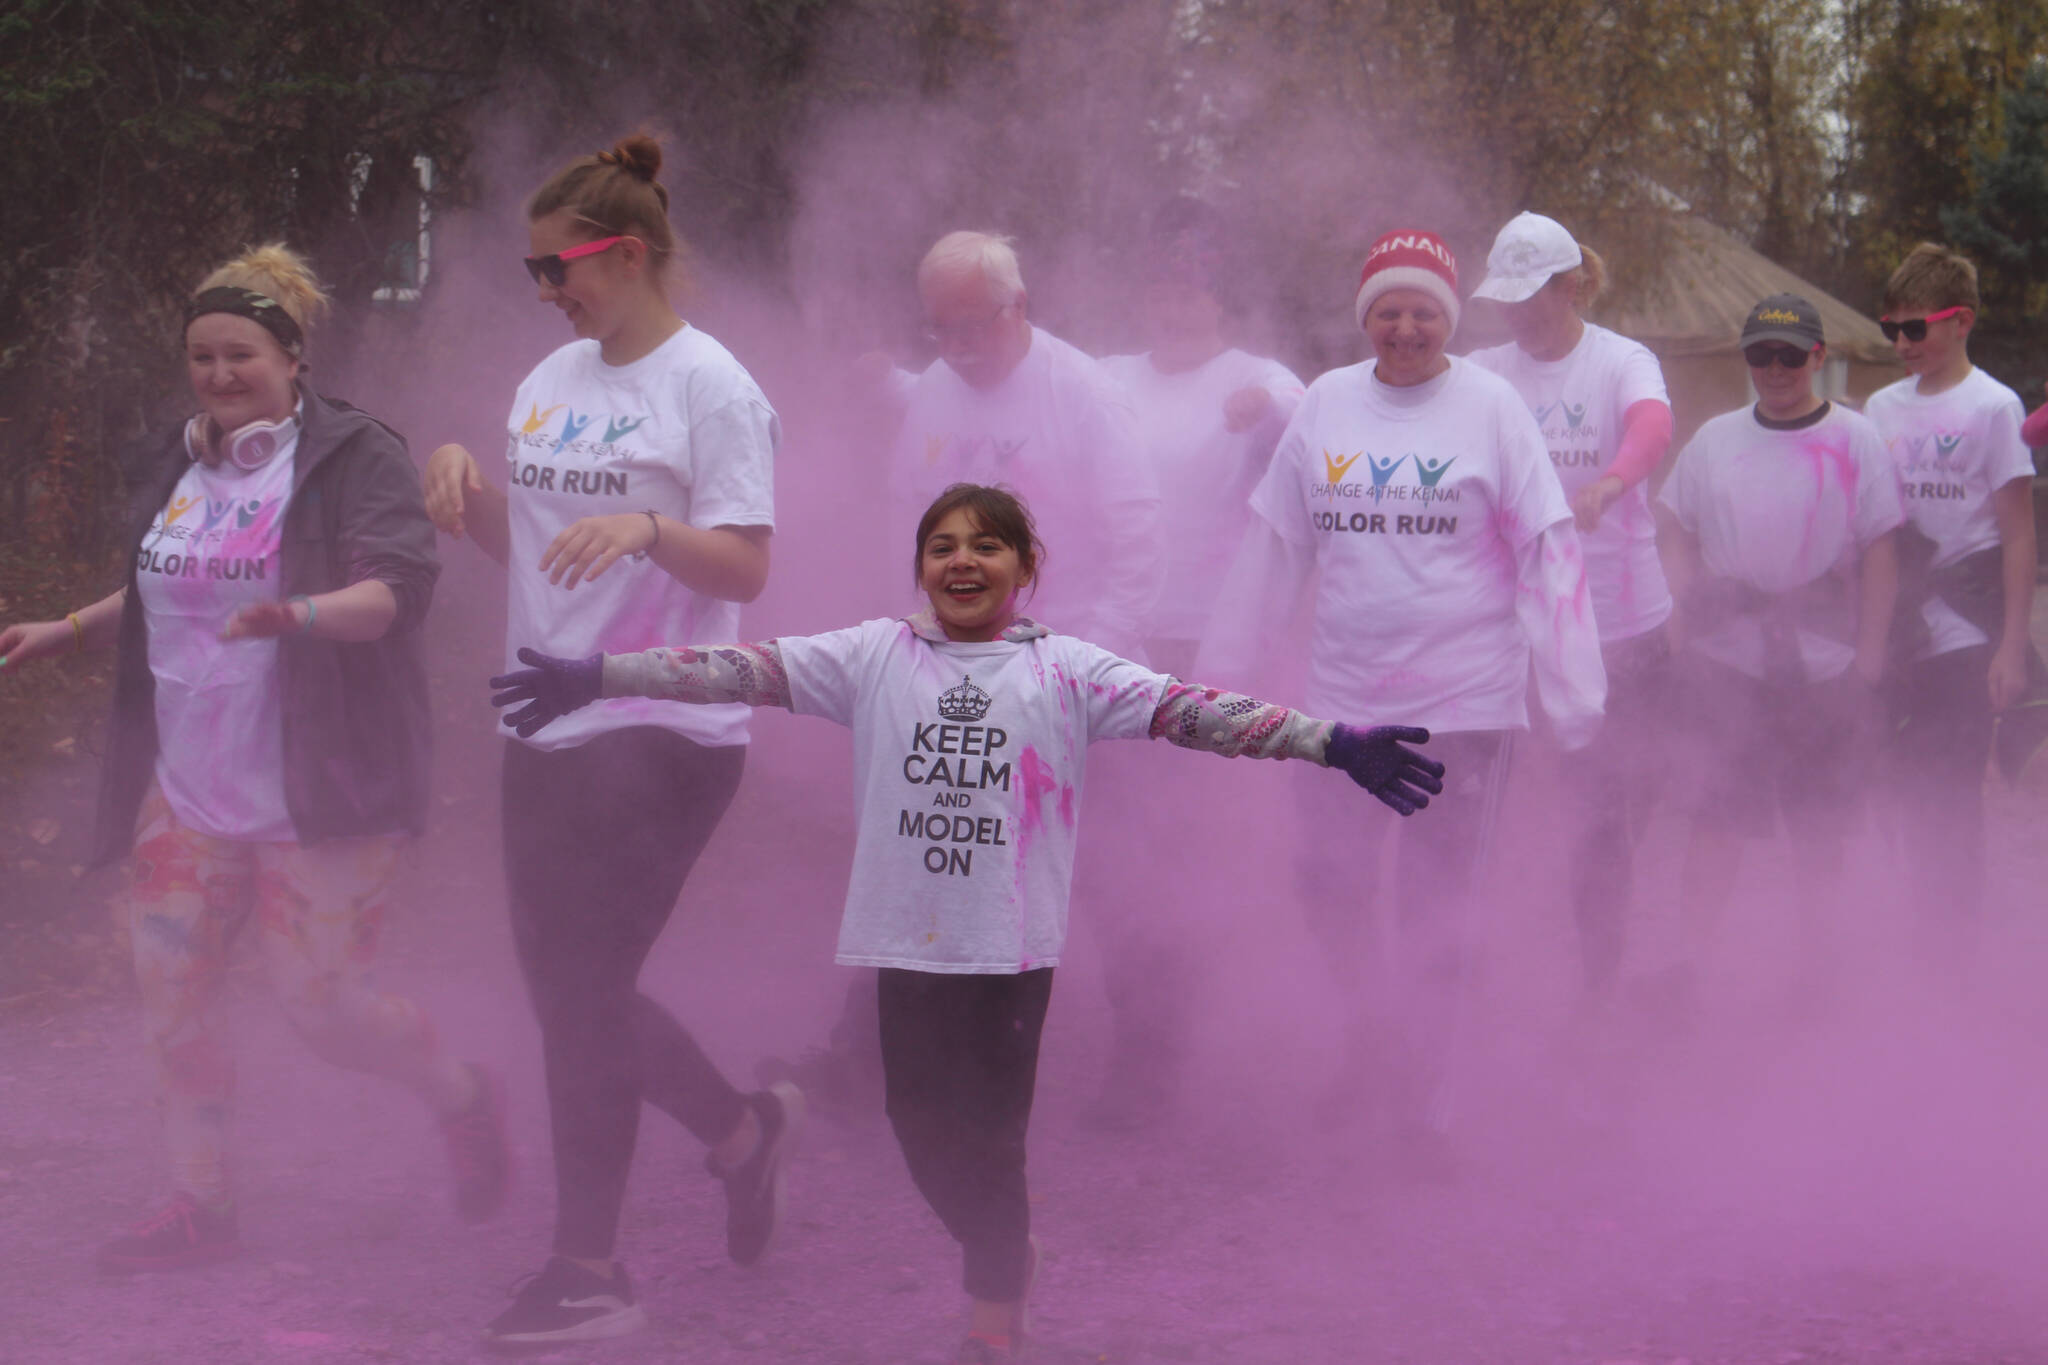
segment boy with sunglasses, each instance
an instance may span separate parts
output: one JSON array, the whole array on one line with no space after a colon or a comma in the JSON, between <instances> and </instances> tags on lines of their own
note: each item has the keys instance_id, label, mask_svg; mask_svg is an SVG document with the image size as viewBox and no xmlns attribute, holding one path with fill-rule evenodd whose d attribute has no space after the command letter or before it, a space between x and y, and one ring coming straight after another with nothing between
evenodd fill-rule
<instances>
[{"instance_id":1,"label":"boy with sunglasses","mask_svg":"<svg viewBox=\"0 0 2048 1365\"><path fill-rule=\"evenodd\" d=\"M1873 728L1897 581L1895 533L1903 518L1896 476L1880 437L1865 417L1822 398L1813 385L1826 353L1819 313L1809 301L1787 293L1764 299L1750 311L1740 337L1757 403L1709 420L1686 445L1659 497L1660 547L1676 604L1672 624L1686 718L1685 753L1694 766L1673 789L1692 794L1694 819L1679 888L1689 946L1696 957L1706 949L1732 889L1744 837L1769 837L1784 813L1800 900L1813 906L1839 876L1857 793L1856 758Z\"/></svg>"},{"instance_id":2,"label":"boy with sunglasses","mask_svg":"<svg viewBox=\"0 0 2048 1365\"><path fill-rule=\"evenodd\" d=\"M1931 242L1913 249L1887 282L1881 326L1909 376L1873 394L1865 410L1886 441L1900 472L1908 528L1902 532L1899 664L1891 691L1895 724L1894 756L1901 776L1901 829L1918 903L1964 926L1974 921L1982 897L1984 840L1982 784L1996 716L2017 704L2027 690L2033 653L2029 633L2036 557L2031 488L2034 465L2021 433L2025 407L2013 391L1973 366L1966 347L1980 305L1975 268L1965 257ZM2001 733L2001 758L2024 759L2016 726ZM1957 948L1967 941L1946 933L1940 937Z\"/></svg>"}]
</instances>

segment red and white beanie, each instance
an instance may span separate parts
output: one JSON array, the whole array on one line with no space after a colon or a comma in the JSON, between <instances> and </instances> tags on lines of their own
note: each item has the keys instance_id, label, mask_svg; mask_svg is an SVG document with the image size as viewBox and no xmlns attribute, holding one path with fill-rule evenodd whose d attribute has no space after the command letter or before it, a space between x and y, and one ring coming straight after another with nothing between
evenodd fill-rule
<instances>
[{"instance_id":1,"label":"red and white beanie","mask_svg":"<svg viewBox=\"0 0 2048 1365\"><path fill-rule=\"evenodd\" d=\"M1381 294L1398 289L1413 289L1427 293L1439 303L1455 332L1460 312L1456 260L1450 248L1440 236L1427 230L1407 229L1386 233L1372 244L1365 259L1355 303L1355 316L1361 330L1371 305Z\"/></svg>"}]
</instances>

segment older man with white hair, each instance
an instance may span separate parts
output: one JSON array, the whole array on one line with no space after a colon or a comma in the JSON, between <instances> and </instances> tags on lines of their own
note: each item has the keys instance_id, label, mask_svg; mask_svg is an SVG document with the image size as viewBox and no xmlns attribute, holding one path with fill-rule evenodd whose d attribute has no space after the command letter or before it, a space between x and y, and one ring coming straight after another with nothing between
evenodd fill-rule
<instances>
[{"instance_id":1,"label":"older man with white hair","mask_svg":"<svg viewBox=\"0 0 2048 1365\"><path fill-rule=\"evenodd\" d=\"M1088 355L1032 324L1018 260L1008 239L984 232L956 231L940 239L924 257L916 277L927 330L940 358L916 376L898 376L904 407L891 467L892 520L908 533L922 509L946 486L961 481L1009 485L1029 504L1048 550L1029 613L1052 628L1140 660L1149 617L1164 578L1160 494L1128 399L1113 378Z\"/></svg>"},{"instance_id":2,"label":"older man with white hair","mask_svg":"<svg viewBox=\"0 0 2048 1365\"><path fill-rule=\"evenodd\" d=\"M957 482L1007 485L1025 498L1046 549L1026 611L1049 627L1141 661L1149 619L1163 582L1162 500L1133 410L1120 385L1092 357L1032 324L1019 264L1009 239L985 232L957 231L942 237L925 255L916 278L927 330L939 358L914 376L875 360L900 419L889 474L889 545L911 542L918 517L940 491ZM1185 968L1107 865L1129 855L1100 840L1081 846L1078 870L1081 894L1112 913L1103 916L1105 974L1117 1028L1105 1098L1113 1103L1132 1075L1160 1076L1173 1069L1181 1011L1170 1007ZM872 977L855 983L829 1045L793 1063L770 1058L759 1070L766 1079L794 1078L827 1107L862 1108L873 1103L879 1069ZM1138 800L1131 758L1106 750L1089 763L1089 785L1098 811Z\"/></svg>"}]
</instances>

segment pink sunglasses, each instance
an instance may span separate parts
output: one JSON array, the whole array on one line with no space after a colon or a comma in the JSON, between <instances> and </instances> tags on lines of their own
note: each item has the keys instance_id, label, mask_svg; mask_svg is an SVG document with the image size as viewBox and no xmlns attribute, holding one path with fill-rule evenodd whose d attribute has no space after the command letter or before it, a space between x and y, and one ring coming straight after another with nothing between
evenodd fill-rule
<instances>
[{"instance_id":1,"label":"pink sunglasses","mask_svg":"<svg viewBox=\"0 0 2048 1365\"><path fill-rule=\"evenodd\" d=\"M1948 318L1966 310L1967 305L1958 305L1924 316L1923 318L1894 321L1888 317L1881 319L1879 325L1887 341L1896 341L1902 333L1909 342L1917 343L1925 340L1928 324Z\"/></svg>"},{"instance_id":2,"label":"pink sunglasses","mask_svg":"<svg viewBox=\"0 0 2048 1365\"><path fill-rule=\"evenodd\" d=\"M537 257L523 257L526 269L536 285L544 283L557 288L565 285L568 261L599 253L628 238L624 235L614 235L589 242L555 253Z\"/></svg>"}]
</instances>

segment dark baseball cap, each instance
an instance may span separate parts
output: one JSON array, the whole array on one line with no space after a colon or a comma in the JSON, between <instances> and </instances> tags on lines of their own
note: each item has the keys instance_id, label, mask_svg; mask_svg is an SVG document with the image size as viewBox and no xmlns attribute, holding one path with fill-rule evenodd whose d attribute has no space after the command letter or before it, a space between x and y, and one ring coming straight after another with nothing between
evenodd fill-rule
<instances>
[{"instance_id":1,"label":"dark baseball cap","mask_svg":"<svg viewBox=\"0 0 2048 1365\"><path fill-rule=\"evenodd\" d=\"M1745 347L1760 342L1782 342L1807 351L1824 344L1822 321L1817 308L1807 300L1791 293L1782 293L1765 298L1754 306L1746 318L1738 344Z\"/></svg>"}]
</instances>

